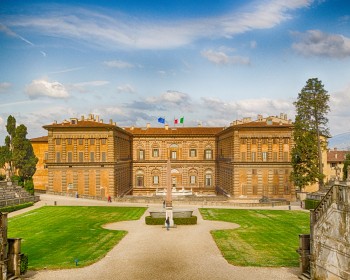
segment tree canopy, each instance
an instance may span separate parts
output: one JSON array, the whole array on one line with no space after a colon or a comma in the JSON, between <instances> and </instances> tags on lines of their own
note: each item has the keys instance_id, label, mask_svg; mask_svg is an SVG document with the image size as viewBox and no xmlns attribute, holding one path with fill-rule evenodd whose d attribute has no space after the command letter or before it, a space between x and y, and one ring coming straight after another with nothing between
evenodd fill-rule
<instances>
[{"instance_id":1,"label":"tree canopy","mask_svg":"<svg viewBox=\"0 0 350 280\"><path fill-rule=\"evenodd\" d=\"M348 175L348 168L350 165L350 151L347 155L346 153L343 169L343 180L345 181L347 179Z\"/></svg>"},{"instance_id":2,"label":"tree canopy","mask_svg":"<svg viewBox=\"0 0 350 280\"><path fill-rule=\"evenodd\" d=\"M10 115L7 120L6 128L9 135L5 139L5 145L0 147L0 165L4 168L10 172L9 176L15 175L16 173L20 176L25 180L30 179L34 174L36 170L36 166L38 159L35 155L30 140L26 139L27 132L27 128L22 124L16 127L16 121L14 117Z\"/></svg>"},{"instance_id":3,"label":"tree canopy","mask_svg":"<svg viewBox=\"0 0 350 280\"><path fill-rule=\"evenodd\" d=\"M328 120L327 115L330 110L329 104L329 96L322 83L316 78L310 78L307 82L298 95L297 101L294 104L296 111L293 139L295 144L292 150L292 164L293 170L291 174L291 178L295 185L301 189L310 184L318 182L321 188L323 187L323 177L324 179L322 160L322 150L326 148L327 142L327 137L329 137Z\"/></svg>"}]
</instances>

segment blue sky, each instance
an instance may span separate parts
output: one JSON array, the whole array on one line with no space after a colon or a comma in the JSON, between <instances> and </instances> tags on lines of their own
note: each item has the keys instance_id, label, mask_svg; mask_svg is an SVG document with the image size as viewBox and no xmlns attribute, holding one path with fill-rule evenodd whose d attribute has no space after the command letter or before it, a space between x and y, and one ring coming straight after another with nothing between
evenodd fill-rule
<instances>
[{"instance_id":1,"label":"blue sky","mask_svg":"<svg viewBox=\"0 0 350 280\"><path fill-rule=\"evenodd\" d=\"M160 126L157 117L164 117L171 126L174 118L185 117L185 126L228 126L233 120L248 117L275 115L286 113L294 121L294 109L293 102L308 79L316 77L320 79L331 96L329 122L331 133L335 135L349 132L350 106L350 8L348 1L333 0L237 1L220 0L214 1L54 1L0 1L0 142L6 136L5 125L9 114L28 127L28 138L46 135L42 126L53 122L89 114L97 114L107 123L111 118L121 126L144 126L149 123L153 126Z\"/></svg>"}]
</instances>

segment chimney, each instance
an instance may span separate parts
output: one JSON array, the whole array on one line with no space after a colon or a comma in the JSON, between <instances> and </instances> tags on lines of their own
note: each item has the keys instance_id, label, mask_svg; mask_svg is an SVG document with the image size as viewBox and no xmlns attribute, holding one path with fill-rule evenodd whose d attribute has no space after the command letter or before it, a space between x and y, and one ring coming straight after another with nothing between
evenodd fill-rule
<instances>
[{"instance_id":1,"label":"chimney","mask_svg":"<svg viewBox=\"0 0 350 280\"><path fill-rule=\"evenodd\" d=\"M288 114L284 114L284 120L288 120L287 115Z\"/></svg>"},{"instance_id":2,"label":"chimney","mask_svg":"<svg viewBox=\"0 0 350 280\"><path fill-rule=\"evenodd\" d=\"M168 131L169 127L168 124L167 124L164 126L166 131L167 129Z\"/></svg>"},{"instance_id":3,"label":"chimney","mask_svg":"<svg viewBox=\"0 0 350 280\"><path fill-rule=\"evenodd\" d=\"M337 151L337 148L335 146L334 151Z\"/></svg>"},{"instance_id":4,"label":"chimney","mask_svg":"<svg viewBox=\"0 0 350 280\"><path fill-rule=\"evenodd\" d=\"M259 114L257 118L259 120L257 121L262 121L263 116L260 114Z\"/></svg>"},{"instance_id":5,"label":"chimney","mask_svg":"<svg viewBox=\"0 0 350 280\"><path fill-rule=\"evenodd\" d=\"M57 120L53 120L55 121L52 123L57 124Z\"/></svg>"},{"instance_id":6,"label":"chimney","mask_svg":"<svg viewBox=\"0 0 350 280\"><path fill-rule=\"evenodd\" d=\"M111 124L113 124L113 120L111 118L109 121L109 124L113 125Z\"/></svg>"},{"instance_id":7,"label":"chimney","mask_svg":"<svg viewBox=\"0 0 350 280\"><path fill-rule=\"evenodd\" d=\"M96 115L96 122L99 122L99 115Z\"/></svg>"},{"instance_id":8,"label":"chimney","mask_svg":"<svg viewBox=\"0 0 350 280\"><path fill-rule=\"evenodd\" d=\"M81 116L81 121L84 121L84 115Z\"/></svg>"},{"instance_id":9,"label":"chimney","mask_svg":"<svg viewBox=\"0 0 350 280\"><path fill-rule=\"evenodd\" d=\"M100 123L103 123L103 119L100 119Z\"/></svg>"},{"instance_id":10,"label":"chimney","mask_svg":"<svg viewBox=\"0 0 350 280\"><path fill-rule=\"evenodd\" d=\"M280 113L280 119L284 119L284 113Z\"/></svg>"},{"instance_id":11,"label":"chimney","mask_svg":"<svg viewBox=\"0 0 350 280\"><path fill-rule=\"evenodd\" d=\"M150 123L147 123L146 128L149 129L150 127Z\"/></svg>"},{"instance_id":12,"label":"chimney","mask_svg":"<svg viewBox=\"0 0 350 280\"><path fill-rule=\"evenodd\" d=\"M131 126L130 129L131 131L134 130L134 126Z\"/></svg>"},{"instance_id":13,"label":"chimney","mask_svg":"<svg viewBox=\"0 0 350 280\"><path fill-rule=\"evenodd\" d=\"M198 123L198 127L202 127L202 124L200 123Z\"/></svg>"}]
</instances>

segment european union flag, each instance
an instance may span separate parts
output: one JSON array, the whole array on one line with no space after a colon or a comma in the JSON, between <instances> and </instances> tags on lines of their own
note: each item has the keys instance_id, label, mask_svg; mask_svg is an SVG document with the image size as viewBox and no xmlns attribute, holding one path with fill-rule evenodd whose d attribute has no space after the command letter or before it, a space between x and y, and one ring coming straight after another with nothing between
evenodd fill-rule
<instances>
[{"instance_id":1,"label":"european union flag","mask_svg":"<svg viewBox=\"0 0 350 280\"><path fill-rule=\"evenodd\" d=\"M165 121L165 118L160 118L162 117L158 118L158 121L159 123L163 123L164 125Z\"/></svg>"}]
</instances>

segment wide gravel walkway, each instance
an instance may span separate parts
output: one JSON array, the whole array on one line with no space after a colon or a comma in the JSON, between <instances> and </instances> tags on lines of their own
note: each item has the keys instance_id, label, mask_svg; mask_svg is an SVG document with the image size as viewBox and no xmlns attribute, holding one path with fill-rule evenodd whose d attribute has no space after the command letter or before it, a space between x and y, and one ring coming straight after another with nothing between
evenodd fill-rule
<instances>
[{"instance_id":1,"label":"wide gravel walkway","mask_svg":"<svg viewBox=\"0 0 350 280\"><path fill-rule=\"evenodd\" d=\"M217 247L210 234L210 230L235 228L239 226L231 223L203 220L198 212L197 206L185 206L180 208L193 209L198 218L198 224L191 226L179 226L168 231L161 226L147 226L144 221L144 216L149 215L148 210L140 220L114 223L104 226L112 230L127 230L128 234L101 260L90 266L76 269L31 271L26 274L26 279L59 280L81 280L99 279L103 280L122 279L181 279L192 280L235 279L240 280L276 279L287 280L298 279L299 268L272 268L238 267L228 264ZM106 205L113 206L126 204L109 203L102 201L97 201L42 195L41 200L35 207L39 207L43 205L53 205L55 200L58 205ZM138 204L131 204L135 206L147 206ZM150 204L150 209L158 206L151 205ZM10 215L17 215L19 211Z\"/></svg>"}]
</instances>

